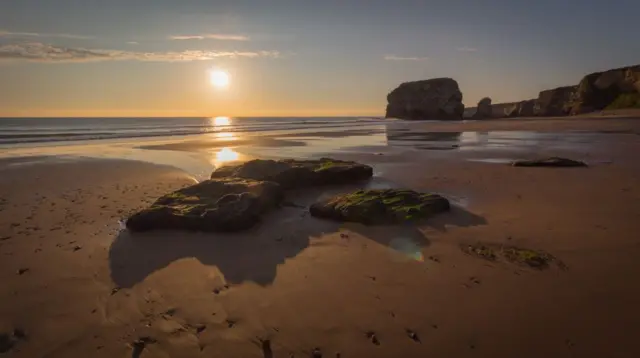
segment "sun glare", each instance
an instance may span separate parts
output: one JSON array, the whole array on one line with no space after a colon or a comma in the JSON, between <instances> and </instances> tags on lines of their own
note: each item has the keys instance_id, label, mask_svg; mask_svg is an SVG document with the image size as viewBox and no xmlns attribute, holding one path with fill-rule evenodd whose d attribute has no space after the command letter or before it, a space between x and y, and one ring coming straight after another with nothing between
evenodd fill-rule
<instances>
[{"instance_id":1,"label":"sun glare","mask_svg":"<svg viewBox=\"0 0 640 358\"><path fill-rule=\"evenodd\" d=\"M224 71L218 70L213 70L209 72L209 78L212 85L217 88L224 88L228 87L230 82L230 78L228 74Z\"/></svg>"},{"instance_id":2,"label":"sun glare","mask_svg":"<svg viewBox=\"0 0 640 358\"><path fill-rule=\"evenodd\" d=\"M225 126L229 126L230 124L230 118L228 117L221 116L213 118L213 125L216 127Z\"/></svg>"}]
</instances>

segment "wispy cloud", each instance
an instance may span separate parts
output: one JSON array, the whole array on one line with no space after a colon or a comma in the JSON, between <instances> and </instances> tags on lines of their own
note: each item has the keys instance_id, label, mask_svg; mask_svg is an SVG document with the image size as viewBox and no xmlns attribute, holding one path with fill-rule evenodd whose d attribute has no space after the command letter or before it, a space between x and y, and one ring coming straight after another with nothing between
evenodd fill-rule
<instances>
[{"instance_id":1,"label":"wispy cloud","mask_svg":"<svg viewBox=\"0 0 640 358\"><path fill-rule=\"evenodd\" d=\"M464 52L477 52L477 49L472 47L459 47L458 46L457 51Z\"/></svg>"},{"instance_id":2,"label":"wispy cloud","mask_svg":"<svg viewBox=\"0 0 640 358\"><path fill-rule=\"evenodd\" d=\"M384 59L390 61L426 61L430 58L426 57L417 57L413 56L409 57L403 56L390 55L386 55L385 57L384 55Z\"/></svg>"},{"instance_id":3,"label":"wispy cloud","mask_svg":"<svg viewBox=\"0 0 640 358\"><path fill-rule=\"evenodd\" d=\"M135 41L129 41L127 42L126 43L126 44L131 45L138 45L139 43Z\"/></svg>"},{"instance_id":4,"label":"wispy cloud","mask_svg":"<svg viewBox=\"0 0 640 358\"><path fill-rule=\"evenodd\" d=\"M199 34L197 35L175 35L169 36L169 40L201 40L210 39L214 40L235 41L248 41L251 39L248 37L243 35L225 34Z\"/></svg>"},{"instance_id":5,"label":"wispy cloud","mask_svg":"<svg viewBox=\"0 0 640 358\"><path fill-rule=\"evenodd\" d=\"M96 37L90 36L73 34L61 33L45 33L23 32L15 32L0 30L0 37L29 37L52 38L57 38L80 39L92 39Z\"/></svg>"},{"instance_id":6,"label":"wispy cloud","mask_svg":"<svg viewBox=\"0 0 640 358\"><path fill-rule=\"evenodd\" d=\"M120 61L170 62L186 62L211 60L221 58L257 58L261 57L272 58L280 58L280 53L276 51L258 51L254 52L248 51L243 52L233 51L213 51L191 50L176 52L144 52L113 50L74 48L62 47L40 43L22 43L16 44L0 45L0 60L26 61L48 63L81 62Z\"/></svg>"}]
</instances>

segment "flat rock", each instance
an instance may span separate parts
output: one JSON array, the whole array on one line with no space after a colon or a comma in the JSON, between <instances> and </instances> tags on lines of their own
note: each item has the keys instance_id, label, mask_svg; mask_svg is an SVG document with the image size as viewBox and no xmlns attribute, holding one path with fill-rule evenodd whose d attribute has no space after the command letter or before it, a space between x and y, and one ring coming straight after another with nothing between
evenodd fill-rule
<instances>
[{"instance_id":1,"label":"flat rock","mask_svg":"<svg viewBox=\"0 0 640 358\"><path fill-rule=\"evenodd\" d=\"M248 228L258 222L261 214L270 209L279 205L283 198L283 191L281 186L273 182L266 182L240 178L225 178L208 180L176 191L161 197L148 208L132 215L126 222L126 227L132 231L168 230L211 231L236 231Z\"/></svg>"},{"instance_id":2,"label":"flat rock","mask_svg":"<svg viewBox=\"0 0 640 358\"><path fill-rule=\"evenodd\" d=\"M292 159L282 160L254 160L235 166L224 166L212 172L211 179L232 177L274 182L279 184L285 189L310 187L320 185L343 184L351 183L368 179L373 175L372 167L354 162L337 160L328 158L324 158L317 160L296 160Z\"/></svg>"},{"instance_id":3,"label":"flat rock","mask_svg":"<svg viewBox=\"0 0 640 358\"><path fill-rule=\"evenodd\" d=\"M448 211L450 207L449 201L440 195L427 193L420 193L410 190L386 189L382 190L362 190L346 194L339 195L314 203L310 208L311 215L322 218L356 222L367 224L391 224L424 219L442 212Z\"/></svg>"},{"instance_id":4,"label":"flat rock","mask_svg":"<svg viewBox=\"0 0 640 358\"><path fill-rule=\"evenodd\" d=\"M587 164L583 162L565 158L557 157L551 157L547 158L543 158L531 160L518 160L511 163L512 166L521 167L587 167Z\"/></svg>"}]
</instances>

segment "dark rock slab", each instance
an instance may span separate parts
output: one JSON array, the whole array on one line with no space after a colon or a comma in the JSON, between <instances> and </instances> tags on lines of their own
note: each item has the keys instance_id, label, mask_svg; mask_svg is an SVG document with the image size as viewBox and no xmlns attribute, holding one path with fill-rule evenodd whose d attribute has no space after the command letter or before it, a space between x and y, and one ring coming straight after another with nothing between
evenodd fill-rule
<instances>
[{"instance_id":1,"label":"dark rock slab","mask_svg":"<svg viewBox=\"0 0 640 358\"><path fill-rule=\"evenodd\" d=\"M272 182L265 182L239 178L225 178L209 180L175 191L160 198L149 207L131 216L126 223L127 228L133 231L166 230L211 231L236 231L248 228L256 223L262 213L278 205L283 198L283 190L279 184Z\"/></svg>"},{"instance_id":2,"label":"dark rock slab","mask_svg":"<svg viewBox=\"0 0 640 358\"><path fill-rule=\"evenodd\" d=\"M450 210L449 201L443 197L436 194L420 193L410 190L385 189L383 190L362 190L329 198L313 204L310 208L311 215L322 218L358 222L366 224L382 224L399 223L427 218L436 214Z\"/></svg>"},{"instance_id":3,"label":"dark rock slab","mask_svg":"<svg viewBox=\"0 0 640 358\"><path fill-rule=\"evenodd\" d=\"M212 173L211 178L226 178L233 177L264 181L270 181L280 184L284 189L301 188L321 185L342 184L351 183L371 178L374 170L369 166L349 161L343 161L327 158L317 160L296 160L292 159L282 160L254 160L235 166L227 166L219 168Z\"/></svg>"},{"instance_id":4,"label":"dark rock slab","mask_svg":"<svg viewBox=\"0 0 640 358\"><path fill-rule=\"evenodd\" d=\"M551 157L547 158L543 158L531 160L518 160L511 163L512 166L521 167L587 167L587 164L583 162L565 158L557 157Z\"/></svg>"}]
</instances>

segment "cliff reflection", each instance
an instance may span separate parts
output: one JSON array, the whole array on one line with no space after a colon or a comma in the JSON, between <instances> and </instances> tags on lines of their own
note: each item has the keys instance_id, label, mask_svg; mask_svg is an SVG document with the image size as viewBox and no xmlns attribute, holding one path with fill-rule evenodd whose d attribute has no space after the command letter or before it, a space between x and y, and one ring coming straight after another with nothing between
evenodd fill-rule
<instances>
[{"instance_id":1,"label":"cliff reflection","mask_svg":"<svg viewBox=\"0 0 640 358\"><path fill-rule=\"evenodd\" d=\"M461 141L462 132L432 132L418 131L407 128L397 127L389 124L386 131L387 145L394 146L413 147L419 149L426 149L441 150L454 149L458 148Z\"/></svg>"}]
</instances>

